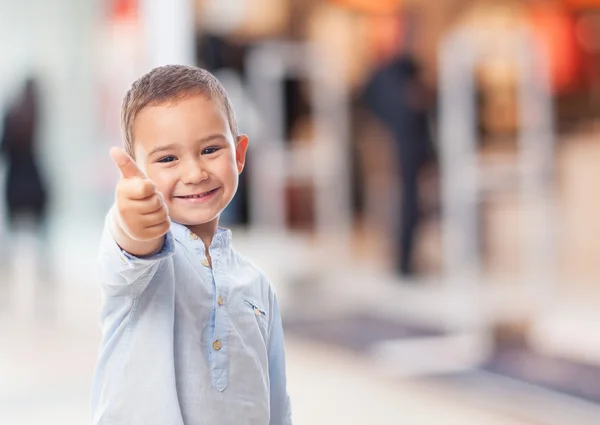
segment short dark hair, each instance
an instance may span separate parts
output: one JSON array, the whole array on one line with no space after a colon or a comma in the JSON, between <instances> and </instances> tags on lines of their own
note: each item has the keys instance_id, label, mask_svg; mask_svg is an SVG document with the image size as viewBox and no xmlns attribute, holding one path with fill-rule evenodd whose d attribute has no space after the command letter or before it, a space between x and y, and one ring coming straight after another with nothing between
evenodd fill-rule
<instances>
[{"instance_id":1,"label":"short dark hair","mask_svg":"<svg viewBox=\"0 0 600 425\"><path fill-rule=\"evenodd\" d=\"M121 126L124 149L129 155L134 156L133 135L133 127L136 116L144 107L151 105L157 105L169 102L177 102L193 95L201 94L217 101L223 109L226 115L230 129L235 141L239 135L235 115L227 93L217 78L208 71L197 67L181 65L166 65L155 68L135 81L124 97L121 110Z\"/></svg>"}]
</instances>

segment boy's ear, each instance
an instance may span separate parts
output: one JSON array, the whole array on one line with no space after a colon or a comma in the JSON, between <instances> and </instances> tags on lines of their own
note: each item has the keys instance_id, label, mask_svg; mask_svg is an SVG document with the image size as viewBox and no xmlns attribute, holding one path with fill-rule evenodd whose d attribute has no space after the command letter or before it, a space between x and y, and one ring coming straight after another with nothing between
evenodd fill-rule
<instances>
[{"instance_id":1,"label":"boy's ear","mask_svg":"<svg viewBox=\"0 0 600 425\"><path fill-rule=\"evenodd\" d=\"M236 162L238 173L241 173L244 167L246 158L246 154L248 146L249 140L247 135L241 135L237 137L236 146Z\"/></svg>"}]
</instances>

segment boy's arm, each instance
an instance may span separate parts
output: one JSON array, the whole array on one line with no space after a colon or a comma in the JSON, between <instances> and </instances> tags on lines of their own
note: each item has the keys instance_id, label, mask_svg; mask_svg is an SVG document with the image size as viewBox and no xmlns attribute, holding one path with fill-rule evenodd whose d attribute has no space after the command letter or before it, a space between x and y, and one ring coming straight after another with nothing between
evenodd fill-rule
<instances>
[{"instance_id":1,"label":"boy's arm","mask_svg":"<svg viewBox=\"0 0 600 425\"><path fill-rule=\"evenodd\" d=\"M268 342L269 371L270 385L270 425L290 425L292 424L290 399L287 390L284 339L281 316L277 299L275 295L271 312L271 321Z\"/></svg>"},{"instance_id":2,"label":"boy's arm","mask_svg":"<svg viewBox=\"0 0 600 425\"><path fill-rule=\"evenodd\" d=\"M107 296L131 295L135 297L141 294L158 269L161 260L173 254L174 250L171 236L168 232L170 227L170 222L163 198L154 185L137 166L128 154L117 148L113 148L110 153L121 174L121 178L116 188L115 205L108 214L102 239L100 252L101 282Z\"/></svg>"}]
</instances>

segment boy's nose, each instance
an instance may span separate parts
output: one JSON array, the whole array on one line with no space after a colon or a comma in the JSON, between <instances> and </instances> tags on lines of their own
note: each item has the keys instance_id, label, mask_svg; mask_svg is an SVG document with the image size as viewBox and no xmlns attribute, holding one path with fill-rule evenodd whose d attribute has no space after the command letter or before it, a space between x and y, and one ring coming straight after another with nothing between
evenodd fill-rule
<instances>
[{"instance_id":1,"label":"boy's nose","mask_svg":"<svg viewBox=\"0 0 600 425\"><path fill-rule=\"evenodd\" d=\"M204 167L197 163L190 162L188 166L185 169L183 174L182 181L187 184L197 184L202 182L208 179L208 173Z\"/></svg>"}]
</instances>

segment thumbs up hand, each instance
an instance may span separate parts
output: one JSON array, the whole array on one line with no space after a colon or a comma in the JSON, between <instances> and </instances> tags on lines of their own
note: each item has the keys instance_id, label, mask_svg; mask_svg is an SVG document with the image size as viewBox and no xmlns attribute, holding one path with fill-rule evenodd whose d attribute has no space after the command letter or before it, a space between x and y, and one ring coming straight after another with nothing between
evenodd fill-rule
<instances>
[{"instance_id":1,"label":"thumbs up hand","mask_svg":"<svg viewBox=\"0 0 600 425\"><path fill-rule=\"evenodd\" d=\"M116 202L113 211L115 224L117 228L113 228L113 234L118 244L129 253L139 256L149 255L160 250L164 240L163 236L167 233L170 227L170 221L167 208L162 195L157 189L155 184L141 171L130 156L120 148L111 148L110 154L121 173L121 178L117 185L116 192Z\"/></svg>"}]
</instances>

